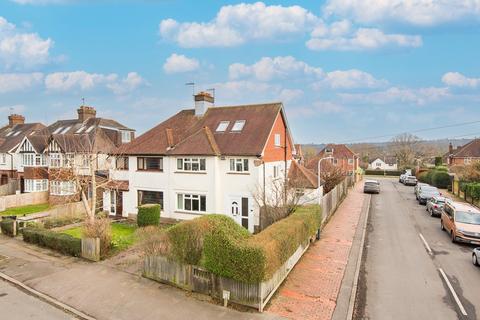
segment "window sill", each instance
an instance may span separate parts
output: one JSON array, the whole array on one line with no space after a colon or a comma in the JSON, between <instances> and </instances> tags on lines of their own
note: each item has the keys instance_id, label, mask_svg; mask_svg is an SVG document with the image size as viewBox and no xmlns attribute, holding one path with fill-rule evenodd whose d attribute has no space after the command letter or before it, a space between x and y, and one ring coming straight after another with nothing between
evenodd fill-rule
<instances>
[{"instance_id":1,"label":"window sill","mask_svg":"<svg viewBox=\"0 0 480 320\"><path fill-rule=\"evenodd\" d=\"M165 171L161 170L152 169L148 170L138 170L137 168L136 172L153 172L162 173Z\"/></svg>"},{"instance_id":2,"label":"window sill","mask_svg":"<svg viewBox=\"0 0 480 320\"><path fill-rule=\"evenodd\" d=\"M207 172L205 171L174 171L174 173L185 174L207 174Z\"/></svg>"},{"instance_id":3,"label":"window sill","mask_svg":"<svg viewBox=\"0 0 480 320\"><path fill-rule=\"evenodd\" d=\"M190 211L180 210L175 210L174 213L186 214L197 215L204 215L207 213L205 212Z\"/></svg>"},{"instance_id":4,"label":"window sill","mask_svg":"<svg viewBox=\"0 0 480 320\"><path fill-rule=\"evenodd\" d=\"M240 172L230 171L228 172L227 173L227 174L236 175L250 175L250 172Z\"/></svg>"}]
</instances>

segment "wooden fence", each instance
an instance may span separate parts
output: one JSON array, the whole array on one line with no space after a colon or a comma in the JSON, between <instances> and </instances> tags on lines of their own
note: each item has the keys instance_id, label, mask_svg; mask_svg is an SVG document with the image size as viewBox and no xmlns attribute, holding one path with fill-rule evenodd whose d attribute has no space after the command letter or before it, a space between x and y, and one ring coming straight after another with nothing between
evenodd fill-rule
<instances>
[{"instance_id":1,"label":"wooden fence","mask_svg":"<svg viewBox=\"0 0 480 320\"><path fill-rule=\"evenodd\" d=\"M0 197L0 211L3 211L9 208L21 206L32 205L37 204L48 203L49 195L48 191L44 192L37 192L18 194L3 196Z\"/></svg>"},{"instance_id":2,"label":"wooden fence","mask_svg":"<svg viewBox=\"0 0 480 320\"><path fill-rule=\"evenodd\" d=\"M6 184L0 186L0 196L14 195L19 188L18 187L18 181L16 180L12 180L14 181L11 181Z\"/></svg>"},{"instance_id":3,"label":"wooden fence","mask_svg":"<svg viewBox=\"0 0 480 320\"><path fill-rule=\"evenodd\" d=\"M354 185L355 181L353 176L347 176L344 180L328 193L323 196L320 202L322 209L322 223L321 221L322 228L330 218L334 213L340 204L346 196L350 187Z\"/></svg>"}]
</instances>

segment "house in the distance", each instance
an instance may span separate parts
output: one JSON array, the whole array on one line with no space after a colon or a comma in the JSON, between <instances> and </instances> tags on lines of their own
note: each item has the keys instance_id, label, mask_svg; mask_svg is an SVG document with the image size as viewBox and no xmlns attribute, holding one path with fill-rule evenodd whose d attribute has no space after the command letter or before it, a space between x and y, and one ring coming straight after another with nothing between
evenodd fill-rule
<instances>
[{"instance_id":1,"label":"house in the distance","mask_svg":"<svg viewBox=\"0 0 480 320\"><path fill-rule=\"evenodd\" d=\"M323 158L331 157L330 163L339 168L347 175L355 175L359 167L359 158L349 147L344 144L327 144L316 156L309 160L306 166L311 170L317 174L318 168L318 161Z\"/></svg>"},{"instance_id":2,"label":"house in the distance","mask_svg":"<svg viewBox=\"0 0 480 320\"><path fill-rule=\"evenodd\" d=\"M466 165L476 161L480 161L480 139L474 139L466 144L460 147L454 149L451 143L449 145L449 149L447 157L447 162L449 166L462 165Z\"/></svg>"},{"instance_id":3,"label":"house in the distance","mask_svg":"<svg viewBox=\"0 0 480 320\"><path fill-rule=\"evenodd\" d=\"M388 156L381 158L376 158L370 161L369 160L368 170L373 170L390 171L394 171L398 169L398 166L396 157Z\"/></svg>"},{"instance_id":4,"label":"house in the distance","mask_svg":"<svg viewBox=\"0 0 480 320\"><path fill-rule=\"evenodd\" d=\"M252 232L258 229L260 217L259 198L270 196L273 183L286 181L289 168L294 156L294 146L282 103L272 103L223 107L214 107L214 97L207 93L201 92L195 96L195 108L183 110L157 125L122 148L120 153L126 157L112 173L117 180L129 180L129 190L122 194L123 208L122 216L136 215L138 206L150 203L159 203L162 209L162 217L182 220L194 218L209 213L225 214ZM106 191L103 203L108 203L111 195ZM312 186L315 181L307 181Z\"/></svg>"}]
</instances>

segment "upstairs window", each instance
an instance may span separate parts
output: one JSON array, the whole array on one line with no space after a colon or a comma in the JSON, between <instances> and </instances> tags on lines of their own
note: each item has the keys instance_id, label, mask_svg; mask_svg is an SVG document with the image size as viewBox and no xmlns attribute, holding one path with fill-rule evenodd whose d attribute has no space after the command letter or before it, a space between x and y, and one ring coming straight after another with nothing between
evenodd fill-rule
<instances>
[{"instance_id":1,"label":"upstairs window","mask_svg":"<svg viewBox=\"0 0 480 320\"><path fill-rule=\"evenodd\" d=\"M230 171L233 172L248 172L249 170L249 163L248 159L230 159Z\"/></svg>"},{"instance_id":2,"label":"upstairs window","mask_svg":"<svg viewBox=\"0 0 480 320\"><path fill-rule=\"evenodd\" d=\"M138 157L137 160L137 166L138 170L159 171L163 171L163 158L159 157Z\"/></svg>"},{"instance_id":3,"label":"upstairs window","mask_svg":"<svg viewBox=\"0 0 480 320\"><path fill-rule=\"evenodd\" d=\"M128 170L129 168L129 161L128 157L117 157L116 160L116 166L117 170Z\"/></svg>"},{"instance_id":4,"label":"upstairs window","mask_svg":"<svg viewBox=\"0 0 480 320\"><path fill-rule=\"evenodd\" d=\"M216 130L216 132L223 132L227 130L225 129L227 129L230 122L228 121L221 121L218 126Z\"/></svg>"},{"instance_id":5,"label":"upstairs window","mask_svg":"<svg viewBox=\"0 0 480 320\"><path fill-rule=\"evenodd\" d=\"M275 134L274 137L274 144L276 147L280 147L281 145L281 135L279 134Z\"/></svg>"},{"instance_id":6,"label":"upstairs window","mask_svg":"<svg viewBox=\"0 0 480 320\"><path fill-rule=\"evenodd\" d=\"M348 164L353 165L354 161L353 159L348 159Z\"/></svg>"},{"instance_id":7,"label":"upstairs window","mask_svg":"<svg viewBox=\"0 0 480 320\"><path fill-rule=\"evenodd\" d=\"M127 143L131 141L131 132L129 131L121 131L121 139L122 143Z\"/></svg>"},{"instance_id":8,"label":"upstairs window","mask_svg":"<svg viewBox=\"0 0 480 320\"><path fill-rule=\"evenodd\" d=\"M202 171L206 171L206 159L204 158L177 158L177 170L181 171L194 172Z\"/></svg>"},{"instance_id":9,"label":"upstairs window","mask_svg":"<svg viewBox=\"0 0 480 320\"><path fill-rule=\"evenodd\" d=\"M231 130L233 132L238 132L242 131L246 121L244 120L236 120Z\"/></svg>"},{"instance_id":10,"label":"upstairs window","mask_svg":"<svg viewBox=\"0 0 480 320\"><path fill-rule=\"evenodd\" d=\"M60 167L62 163L61 154L57 153L52 153L49 155L50 161L50 166L53 167Z\"/></svg>"},{"instance_id":11,"label":"upstairs window","mask_svg":"<svg viewBox=\"0 0 480 320\"><path fill-rule=\"evenodd\" d=\"M6 164L6 155L5 153L1 153L0 156L0 164L2 165Z\"/></svg>"},{"instance_id":12,"label":"upstairs window","mask_svg":"<svg viewBox=\"0 0 480 320\"><path fill-rule=\"evenodd\" d=\"M23 154L22 155L22 165L25 167L34 166L35 156L33 153L25 153Z\"/></svg>"}]
</instances>

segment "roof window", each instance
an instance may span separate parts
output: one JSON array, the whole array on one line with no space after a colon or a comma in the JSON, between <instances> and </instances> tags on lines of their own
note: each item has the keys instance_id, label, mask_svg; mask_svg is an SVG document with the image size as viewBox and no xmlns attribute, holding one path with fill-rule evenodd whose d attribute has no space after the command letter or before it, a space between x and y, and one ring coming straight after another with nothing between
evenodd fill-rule
<instances>
[{"instance_id":1,"label":"roof window","mask_svg":"<svg viewBox=\"0 0 480 320\"><path fill-rule=\"evenodd\" d=\"M216 130L216 132L222 132L226 131L227 128L230 122L231 121L221 121L218 126Z\"/></svg>"},{"instance_id":2,"label":"roof window","mask_svg":"<svg viewBox=\"0 0 480 320\"><path fill-rule=\"evenodd\" d=\"M60 132L63 128L63 126L61 126L57 128L53 133L54 134L56 134Z\"/></svg>"},{"instance_id":3,"label":"roof window","mask_svg":"<svg viewBox=\"0 0 480 320\"><path fill-rule=\"evenodd\" d=\"M80 133L87 127L83 126L79 128L75 133L79 134Z\"/></svg>"},{"instance_id":4,"label":"roof window","mask_svg":"<svg viewBox=\"0 0 480 320\"><path fill-rule=\"evenodd\" d=\"M64 134L70 130L71 126L69 126L65 128L61 133L62 134Z\"/></svg>"},{"instance_id":5,"label":"roof window","mask_svg":"<svg viewBox=\"0 0 480 320\"><path fill-rule=\"evenodd\" d=\"M94 128L93 124L92 126L91 126L84 132L86 133L90 133Z\"/></svg>"},{"instance_id":6,"label":"roof window","mask_svg":"<svg viewBox=\"0 0 480 320\"><path fill-rule=\"evenodd\" d=\"M244 120L236 120L231 130L233 132L238 132L242 131L242 130L244 126L246 121Z\"/></svg>"},{"instance_id":7,"label":"roof window","mask_svg":"<svg viewBox=\"0 0 480 320\"><path fill-rule=\"evenodd\" d=\"M6 137L10 137L8 136L12 135L13 131L12 131L8 133L7 132Z\"/></svg>"},{"instance_id":8,"label":"roof window","mask_svg":"<svg viewBox=\"0 0 480 320\"><path fill-rule=\"evenodd\" d=\"M18 131L14 133L13 136L18 136L16 135L20 134L20 131Z\"/></svg>"}]
</instances>

